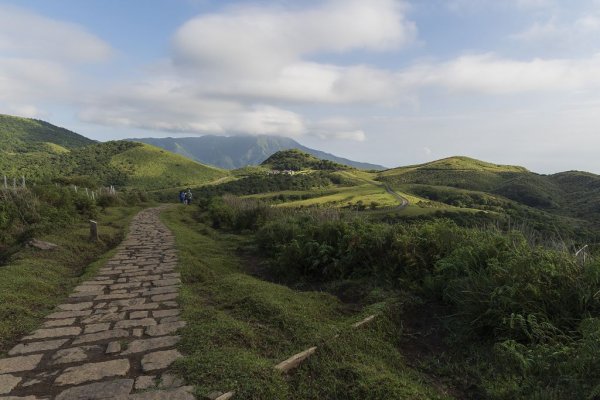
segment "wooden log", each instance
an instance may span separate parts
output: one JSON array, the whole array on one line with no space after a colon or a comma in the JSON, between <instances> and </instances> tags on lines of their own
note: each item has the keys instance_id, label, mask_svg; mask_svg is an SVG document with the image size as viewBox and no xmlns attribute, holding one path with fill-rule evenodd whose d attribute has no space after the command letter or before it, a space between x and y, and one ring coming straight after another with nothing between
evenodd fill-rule
<instances>
[{"instance_id":1,"label":"wooden log","mask_svg":"<svg viewBox=\"0 0 600 400\"><path fill-rule=\"evenodd\" d=\"M364 319L352 325L353 328L358 328L373 321L376 317L375 315L370 315Z\"/></svg>"},{"instance_id":2,"label":"wooden log","mask_svg":"<svg viewBox=\"0 0 600 400\"><path fill-rule=\"evenodd\" d=\"M235 393L234 391L230 391L230 392L225 393L215 398L215 400L227 400L231 399L234 395Z\"/></svg>"},{"instance_id":3,"label":"wooden log","mask_svg":"<svg viewBox=\"0 0 600 400\"><path fill-rule=\"evenodd\" d=\"M98 235L97 222L92 220L90 220L90 240L93 241L98 241Z\"/></svg>"},{"instance_id":4,"label":"wooden log","mask_svg":"<svg viewBox=\"0 0 600 400\"><path fill-rule=\"evenodd\" d=\"M317 349L316 346L308 349L291 357L275 366L274 368L285 373L297 367L305 360L315 353Z\"/></svg>"}]
</instances>

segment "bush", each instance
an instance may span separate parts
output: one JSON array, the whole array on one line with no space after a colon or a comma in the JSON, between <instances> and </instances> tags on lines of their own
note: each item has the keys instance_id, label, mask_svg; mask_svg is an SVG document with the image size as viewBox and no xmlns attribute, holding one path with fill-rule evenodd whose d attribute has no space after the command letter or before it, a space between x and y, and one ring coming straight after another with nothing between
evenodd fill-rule
<instances>
[{"instance_id":1,"label":"bush","mask_svg":"<svg viewBox=\"0 0 600 400\"><path fill-rule=\"evenodd\" d=\"M540 398L595 398L600 392L600 345L600 295L600 262L593 261L582 265L568 252L535 244L521 232L503 232L493 229L463 228L448 220L441 220L391 225L360 220L319 220L300 215L293 215L269 221L256 233L258 249L270 257L271 273L287 282L372 282L377 287L411 292L426 301L440 304L448 341L467 358L472 359L472 353L485 362L476 373L488 397L502 399L529 398L533 392Z\"/></svg>"},{"instance_id":2,"label":"bush","mask_svg":"<svg viewBox=\"0 0 600 400\"><path fill-rule=\"evenodd\" d=\"M250 230L256 230L266 222L268 218L278 212L267 204L261 201L252 199L241 199L234 196L225 196L221 198L213 198L208 205L208 213L214 228L228 228L235 231Z\"/></svg>"}]
</instances>

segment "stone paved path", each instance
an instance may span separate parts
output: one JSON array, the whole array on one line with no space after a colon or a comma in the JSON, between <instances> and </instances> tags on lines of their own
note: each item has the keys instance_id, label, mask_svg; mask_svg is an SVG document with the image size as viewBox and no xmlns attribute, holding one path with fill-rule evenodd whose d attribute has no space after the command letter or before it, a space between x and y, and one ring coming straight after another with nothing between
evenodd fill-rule
<instances>
[{"instance_id":1,"label":"stone paved path","mask_svg":"<svg viewBox=\"0 0 600 400\"><path fill-rule=\"evenodd\" d=\"M174 348L180 338L175 332L186 324L179 317L180 310L175 300L178 295L180 276L174 271L177 261L173 235L159 220L160 207L142 211L133 220L128 237L120 246L116 255L101 269L96 277L79 285L68 300L47 317L42 327L23 339L9 353L8 358L0 359L0 399L55 400L119 399L144 400L192 400L191 388L185 386L175 377L165 372L171 363L182 355Z\"/></svg>"}]
</instances>

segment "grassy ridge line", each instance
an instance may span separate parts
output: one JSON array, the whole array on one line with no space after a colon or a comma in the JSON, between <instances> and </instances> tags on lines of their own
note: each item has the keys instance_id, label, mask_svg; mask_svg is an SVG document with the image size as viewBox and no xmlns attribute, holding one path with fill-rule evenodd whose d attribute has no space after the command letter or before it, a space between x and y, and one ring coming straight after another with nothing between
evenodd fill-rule
<instances>
[{"instance_id":1,"label":"grassy ridge line","mask_svg":"<svg viewBox=\"0 0 600 400\"><path fill-rule=\"evenodd\" d=\"M158 189L169 187L196 186L228 176L229 172L193 161L187 158L147 144L142 144L115 155L111 158L110 165L127 174L128 178L127 186L149 189Z\"/></svg>"},{"instance_id":2,"label":"grassy ridge line","mask_svg":"<svg viewBox=\"0 0 600 400\"><path fill-rule=\"evenodd\" d=\"M71 227L46 235L40 239L60 245L57 249L47 252L31 249L26 249L17 254L10 264L0 267L0 355L5 354L17 339L37 328L43 319L54 307L65 299L77 283L91 275L112 255L113 249L122 240L131 219L140 208L110 208L98 218L100 241L95 243L89 242L89 224L82 221Z\"/></svg>"},{"instance_id":3,"label":"grassy ridge line","mask_svg":"<svg viewBox=\"0 0 600 400\"><path fill-rule=\"evenodd\" d=\"M394 345L396 332L387 318L381 318L365 329L356 330L352 335L343 334L333 341L326 340L348 330L348 326L365 316L384 309L384 304L377 304L365 309L357 316L333 296L320 292L298 292L284 286L258 279L245 272L243 260L236 256L236 249L247 246L251 238L217 232L195 220L196 208L182 206L163 212L162 219L175 234L179 258L179 266L184 284L180 296L184 319L189 323L182 333L181 350L188 355L175 366L190 384L194 384L198 395L203 396L215 391L236 390L236 399L376 399L388 398L444 399L449 397L439 394L422 375L406 366L402 356ZM319 345L319 352L287 378L272 367L292 355L314 345Z\"/></svg>"}]
</instances>

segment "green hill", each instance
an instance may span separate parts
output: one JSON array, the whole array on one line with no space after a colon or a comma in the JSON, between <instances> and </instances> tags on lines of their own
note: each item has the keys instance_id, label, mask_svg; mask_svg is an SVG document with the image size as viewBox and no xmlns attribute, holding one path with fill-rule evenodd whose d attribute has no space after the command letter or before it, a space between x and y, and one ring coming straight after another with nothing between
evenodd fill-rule
<instances>
[{"instance_id":1,"label":"green hill","mask_svg":"<svg viewBox=\"0 0 600 400\"><path fill-rule=\"evenodd\" d=\"M154 189L189 186L196 186L230 175L227 171L198 163L178 154L174 154L154 146L142 144L113 156L110 162L110 166L126 174L128 186L140 187L148 189Z\"/></svg>"},{"instance_id":2,"label":"green hill","mask_svg":"<svg viewBox=\"0 0 600 400\"><path fill-rule=\"evenodd\" d=\"M110 141L112 142L99 143L73 150L66 154L60 155L56 160L60 174L56 174L52 177L68 183L90 186L115 185L115 186L136 188L148 190L188 186L197 186L228 175L228 172L216 168L203 165L176 154L149 145L125 141Z\"/></svg>"},{"instance_id":3,"label":"green hill","mask_svg":"<svg viewBox=\"0 0 600 400\"><path fill-rule=\"evenodd\" d=\"M58 127L44 121L0 115L0 177L6 175L10 181L14 178L19 179L24 176L28 182L45 182L53 180L89 187L112 185L145 189L156 189L187 186L196 186L226 176L228 172L201 164L184 157L150 145L125 141L118 141L99 143L66 129Z\"/></svg>"},{"instance_id":4,"label":"green hill","mask_svg":"<svg viewBox=\"0 0 600 400\"><path fill-rule=\"evenodd\" d=\"M17 117L0 114L0 149L5 152L15 152L50 151L62 148L71 149L93 144L94 141L76 133L40 120ZM60 148L55 147L57 144Z\"/></svg>"},{"instance_id":5,"label":"green hill","mask_svg":"<svg viewBox=\"0 0 600 400\"><path fill-rule=\"evenodd\" d=\"M250 166L258 165L278 151L293 149L298 149L315 157L360 169L373 170L384 170L384 166L350 160L304 146L292 139L284 137L264 135L252 136L225 136L206 135L199 137L175 138L142 138L130 140L150 144L187 157L196 161L226 169L235 169Z\"/></svg>"},{"instance_id":6,"label":"green hill","mask_svg":"<svg viewBox=\"0 0 600 400\"><path fill-rule=\"evenodd\" d=\"M320 159L307 153L297 149L290 149L276 152L264 161L261 165L276 170L285 170L298 171L307 169L320 170L342 170L351 168L351 167L336 163L328 160Z\"/></svg>"},{"instance_id":7,"label":"green hill","mask_svg":"<svg viewBox=\"0 0 600 400\"><path fill-rule=\"evenodd\" d=\"M563 199L560 187L546 176L531 172L524 167L494 164L466 157L451 157L424 164L402 167L388 170L381 173L379 179L393 186L408 184L443 186L497 194L530 206L548 208L559 207Z\"/></svg>"},{"instance_id":8,"label":"green hill","mask_svg":"<svg viewBox=\"0 0 600 400\"><path fill-rule=\"evenodd\" d=\"M513 179L522 174L530 173L525 168L519 167L493 164L466 157L451 157L427 163L396 168L383 171L380 175L381 180L391 183L402 184L426 184L450 186L466 189L477 190L490 190L508 180Z\"/></svg>"}]
</instances>

